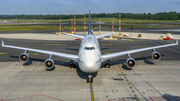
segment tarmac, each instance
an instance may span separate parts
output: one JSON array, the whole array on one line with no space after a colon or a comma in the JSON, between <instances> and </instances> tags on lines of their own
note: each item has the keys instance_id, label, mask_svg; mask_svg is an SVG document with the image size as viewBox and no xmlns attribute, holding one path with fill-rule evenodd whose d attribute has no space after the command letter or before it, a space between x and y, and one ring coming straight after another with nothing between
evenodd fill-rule
<instances>
[{"instance_id":1,"label":"tarmac","mask_svg":"<svg viewBox=\"0 0 180 101\"><path fill-rule=\"evenodd\" d=\"M94 81L92 84L86 82L87 74L81 71L76 63L76 68L70 68L68 64L69 60L58 57L52 57L55 61L55 69L51 71L46 71L43 62L49 57L48 55L34 52L28 52L30 56L29 61L25 63L19 62L18 57L24 51L0 47L0 101L59 101L167 101L176 101L180 100L180 59L179 54L180 56L179 48L180 50L180 45L169 47L166 48L156 49L156 51L160 52L162 56L161 60L155 63L151 58L151 50L133 54L130 55L136 60L136 66L131 70L127 69L125 63L125 59L127 59L127 56L118 57L111 60L112 61L111 68L104 68L104 63L102 63L102 68L98 72L93 75ZM0 40L4 40L5 44L31 48L33 48L54 51L72 54L78 54L78 50L81 42L80 40L47 40L43 35L42 40L38 39L23 39L26 37L18 37L22 39L8 38L1 37ZM111 40L99 40L101 48L102 54L108 54L116 52L147 47L155 46L164 44L175 43L175 40L164 40L140 39L136 38L132 40L127 39ZM56 35L51 34L52 36L61 37Z\"/></svg>"}]
</instances>

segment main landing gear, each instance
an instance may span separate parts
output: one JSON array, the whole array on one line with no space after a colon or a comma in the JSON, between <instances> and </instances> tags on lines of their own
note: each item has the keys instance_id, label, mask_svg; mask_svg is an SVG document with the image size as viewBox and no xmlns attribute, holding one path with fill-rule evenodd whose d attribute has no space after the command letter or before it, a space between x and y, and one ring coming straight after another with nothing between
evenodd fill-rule
<instances>
[{"instance_id":1,"label":"main landing gear","mask_svg":"<svg viewBox=\"0 0 180 101\"><path fill-rule=\"evenodd\" d=\"M111 61L110 60L107 60L106 64L105 62L105 68L110 68Z\"/></svg>"},{"instance_id":2,"label":"main landing gear","mask_svg":"<svg viewBox=\"0 0 180 101\"><path fill-rule=\"evenodd\" d=\"M93 83L93 81L92 74L90 72L89 75L87 79L87 83Z\"/></svg>"},{"instance_id":3,"label":"main landing gear","mask_svg":"<svg viewBox=\"0 0 180 101\"><path fill-rule=\"evenodd\" d=\"M75 68L75 65L72 59L69 63L70 64L70 68Z\"/></svg>"}]
</instances>

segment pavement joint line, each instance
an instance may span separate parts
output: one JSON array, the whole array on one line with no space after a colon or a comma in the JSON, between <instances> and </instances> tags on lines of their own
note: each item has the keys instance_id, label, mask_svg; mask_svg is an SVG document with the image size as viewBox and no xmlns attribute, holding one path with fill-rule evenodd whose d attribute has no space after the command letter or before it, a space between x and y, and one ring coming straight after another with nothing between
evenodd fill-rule
<instances>
[{"instance_id":1,"label":"pavement joint line","mask_svg":"<svg viewBox=\"0 0 180 101\"><path fill-rule=\"evenodd\" d=\"M91 82L89 83L90 85L91 97L91 101L95 101L94 100L93 87Z\"/></svg>"},{"instance_id":2,"label":"pavement joint line","mask_svg":"<svg viewBox=\"0 0 180 101\"><path fill-rule=\"evenodd\" d=\"M18 72L24 67L22 65L22 67L16 70L9 75L0 82L1 84L3 82L11 76L14 75ZM16 63L17 63L17 62L16 61Z\"/></svg>"}]
</instances>

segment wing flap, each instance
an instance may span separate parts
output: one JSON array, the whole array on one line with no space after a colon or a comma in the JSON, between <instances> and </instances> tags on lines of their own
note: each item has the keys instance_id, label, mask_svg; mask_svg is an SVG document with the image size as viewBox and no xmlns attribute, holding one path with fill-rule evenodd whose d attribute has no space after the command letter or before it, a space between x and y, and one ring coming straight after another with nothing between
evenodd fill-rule
<instances>
[{"instance_id":1,"label":"wing flap","mask_svg":"<svg viewBox=\"0 0 180 101\"><path fill-rule=\"evenodd\" d=\"M15 46L8 45L4 45L4 41L2 41L2 46L5 47L17 49L25 50L37 52L41 53L48 54L56 56L61 57L72 60L77 61L78 61L78 57L79 56L65 53L56 52L44 50L37 49L27 48Z\"/></svg>"}]
</instances>

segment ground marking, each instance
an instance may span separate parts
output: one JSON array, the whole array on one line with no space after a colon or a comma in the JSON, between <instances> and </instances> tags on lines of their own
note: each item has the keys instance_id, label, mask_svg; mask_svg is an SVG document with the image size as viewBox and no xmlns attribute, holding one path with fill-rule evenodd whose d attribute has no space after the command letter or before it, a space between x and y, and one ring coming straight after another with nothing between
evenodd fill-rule
<instances>
[{"instance_id":1,"label":"ground marking","mask_svg":"<svg viewBox=\"0 0 180 101\"><path fill-rule=\"evenodd\" d=\"M127 84L128 84L130 89L134 89L133 88L129 82L127 78L122 70L123 69L119 66L121 65L118 66L120 70L124 77L124 79L126 79ZM137 98L137 101L139 101L138 97L136 96L138 95L136 95L134 90L131 90L131 92L135 95L133 96ZM114 60L116 61L115 57Z\"/></svg>"},{"instance_id":2,"label":"ground marking","mask_svg":"<svg viewBox=\"0 0 180 101\"><path fill-rule=\"evenodd\" d=\"M91 100L94 101L93 89L92 84L90 81L90 86L91 96Z\"/></svg>"},{"instance_id":3,"label":"ground marking","mask_svg":"<svg viewBox=\"0 0 180 101\"><path fill-rule=\"evenodd\" d=\"M62 46L66 46L68 44L62 44Z\"/></svg>"},{"instance_id":4,"label":"ground marking","mask_svg":"<svg viewBox=\"0 0 180 101\"><path fill-rule=\"evenodd\" d=\"M33 53L33 55L39 55L39 53Z\"/></svg>"},{"instance_id":5,"label":"ground marking","mask_svg":"<svg viewBox=\"0 0 180 101\"><path fill-rule=\"evenodd\" d=\"M6 54L8 53L0 53L0 55Z\"/></svg>"}]
</instances>

